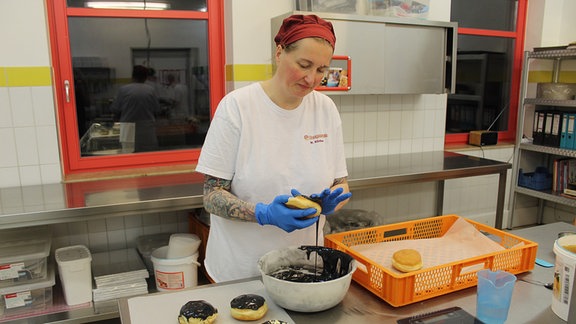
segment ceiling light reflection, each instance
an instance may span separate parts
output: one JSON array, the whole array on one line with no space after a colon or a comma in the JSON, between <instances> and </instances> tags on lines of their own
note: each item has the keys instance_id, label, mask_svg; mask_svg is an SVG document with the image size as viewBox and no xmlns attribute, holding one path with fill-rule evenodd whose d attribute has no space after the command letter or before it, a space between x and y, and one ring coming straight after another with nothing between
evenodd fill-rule
<instances>
[{"instance_id":1,"label":"ceiling light reflection","mask_svg":"<svg viewBox=\"0 0 576 324\"><path fill-rule=\"evenodd\" d=\"M164 10L169 9L170 5L166 3L156 2L145 2L141 1L133 2L97 1L85 1L85 7L103 9L135 9L158 10Z\"/></svg>"}]
</instances>

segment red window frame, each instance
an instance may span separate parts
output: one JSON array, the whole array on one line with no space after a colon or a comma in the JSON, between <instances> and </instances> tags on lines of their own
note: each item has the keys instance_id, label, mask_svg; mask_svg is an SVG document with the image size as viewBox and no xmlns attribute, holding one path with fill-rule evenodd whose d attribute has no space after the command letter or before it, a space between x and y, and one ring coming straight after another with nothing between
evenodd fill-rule
<instances>
[{"instance_id":1,"label":"red window frame","mask_svg":"<svg viewBox=\"0 0 576 324\"><path fill-rule=\"evenodd\" d=\"M526 25L527 9L527 4L528 0L518 0L516 31L503 31L467 28L458 27L458 35L466 35L487 36L509 38L515 40L515 44L513 56L511 81L511 85L508 126L506 131L500 131L498 135L500 142L508 142L513 143L515 140L517 124L517 116L522 68ZM445 134L445 145L449 145L468 144L469 133L461 133L457 134Z\"/></svg>"},{"instance_id":2,"label":"red window frame","mask_svg":"<svg viewBox=\"0 0 576 324\"><path fill-rule=\"evenodd\" d=\"M207 0L207 11L175 11L99 9L67 7L66 0L46 0L50 37L50 48L52 57L53 73L53 85L55 93L63 172L65 177L76 174L153 167L157 167L195 163L199 157L200 149L195 149L172 151L164 151L106 156L81 157L77 127L70 44L68 34L68 17L102 17L135 18L186 19L207 20L208 32L210 99L211 117L214 113L217 104L225 94L225 57L223 0ZM69 81L69 102L66 101L66 91L64 83Z\"/></svg>"}]
</instances>

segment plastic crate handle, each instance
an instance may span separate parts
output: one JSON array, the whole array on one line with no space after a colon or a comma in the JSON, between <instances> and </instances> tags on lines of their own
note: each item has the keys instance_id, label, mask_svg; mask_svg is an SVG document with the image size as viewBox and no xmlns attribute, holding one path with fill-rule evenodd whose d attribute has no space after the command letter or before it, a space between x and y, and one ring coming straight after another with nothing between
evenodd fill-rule
<instances>
[{"instance_id":1,"label":"plastic crate handle","mask_svg":"<svg viewBox=\"0 0 576 324\"><path fill-rule=\"evenodd\" d=\"M466 262L463 262L457 265L457 271L454 272L456 276L463 276L471 274L484 269L491 269L493 262L493 257L486 257L488 258L483 258Z\"/></svg>"}]
</instances>

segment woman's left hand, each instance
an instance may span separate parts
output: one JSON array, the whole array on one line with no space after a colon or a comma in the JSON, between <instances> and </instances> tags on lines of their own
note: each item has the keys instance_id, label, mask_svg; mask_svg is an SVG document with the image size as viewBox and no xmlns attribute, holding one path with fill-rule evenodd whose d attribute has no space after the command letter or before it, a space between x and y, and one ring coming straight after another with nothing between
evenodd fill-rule
<instances>
[{"instance_id":1,"label":"woman's left hand","mask_svg":"<svg viewBox=\"0 0 576 324\"><path fill-rule=\"evenodd\" d=\"M311 199L316 201L321 200L322 214L327 215L332 214L337 206L342 202L350 198L352 194L349 192L343 193L344 189L340 187L332 191L328 188L324 189L320 194L314 194L310 195ZM291 194L295 196L301 195L296 189L292 189Z\"/></svg>"}]
</instances>

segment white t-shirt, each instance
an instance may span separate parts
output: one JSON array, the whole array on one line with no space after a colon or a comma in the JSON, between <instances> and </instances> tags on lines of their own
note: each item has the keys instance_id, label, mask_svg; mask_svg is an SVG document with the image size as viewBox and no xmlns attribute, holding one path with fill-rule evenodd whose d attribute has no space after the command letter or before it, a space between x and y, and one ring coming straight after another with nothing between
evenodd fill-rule
<instances>
[{"instance_id":1,"label":"white t-shirt","mask_svg":"<svg viewBox=\"0 0 576 324\"><path fill-rule=\"evenodd\" d=\"M278 195L284 194L289 195L293 188L307 195L320 192L333 184L334 179L347 176L347 171L343 144L341 120L334 102L324 94L314 91L303 98L301 105L293 110L285 110L274 104L264 91L259 82L236 90L225 96L218 106L202 149L196 171L223 179L232 180L230 191L244 201L270 203ZM292 245L316 245L316 226L288 233L272 225L262 226L255 222L245 222L212 215L205 262L205 266L211 278L217 282L259 276L257 260L268 251ZM321 216L318 243L323 244L322 227L325 219Z\"/></svg>"}]
</instances>

